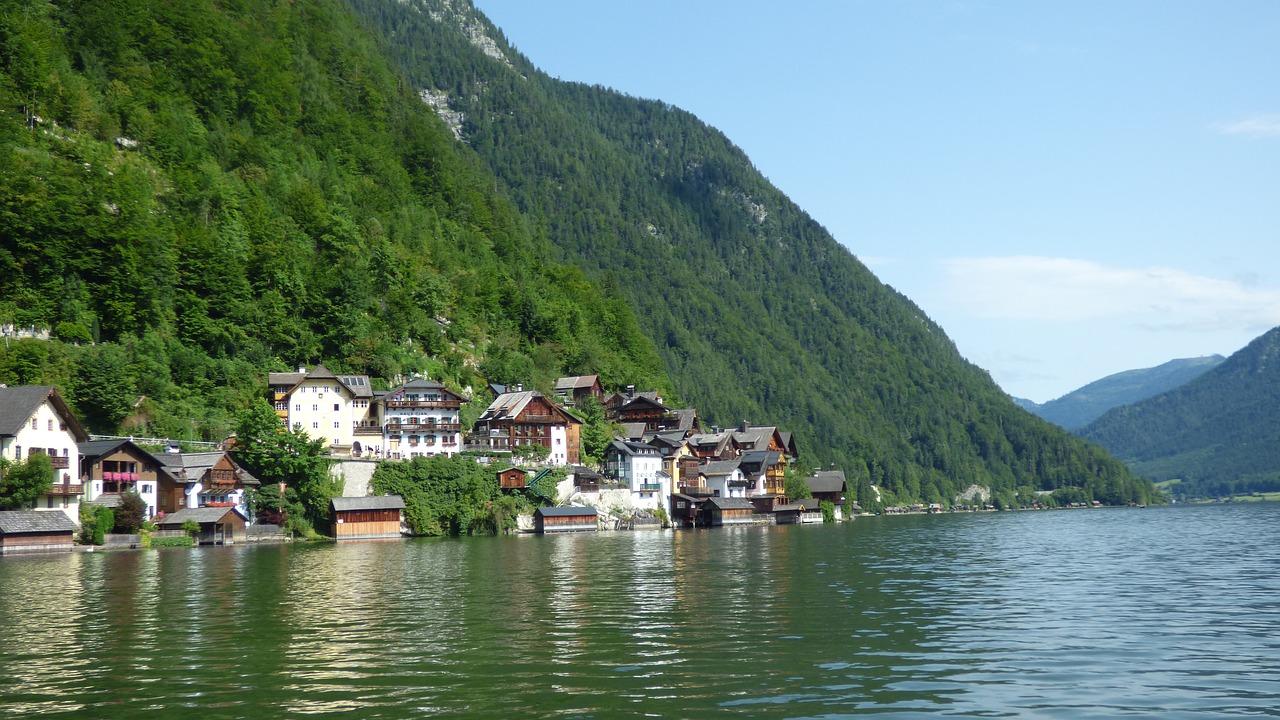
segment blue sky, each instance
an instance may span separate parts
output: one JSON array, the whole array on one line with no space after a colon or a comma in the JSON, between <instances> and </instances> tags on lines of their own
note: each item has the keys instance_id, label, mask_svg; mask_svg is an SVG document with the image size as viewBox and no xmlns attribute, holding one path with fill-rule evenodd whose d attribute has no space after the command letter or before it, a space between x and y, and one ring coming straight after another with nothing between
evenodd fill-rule
<instances>
[{"instance_id":1,"label":"blue sky","mask_svg":"<svg viewBox=\"0 0 1280 720\"><path fill-rule=\"evenodd\" d=\"M907 295L946 330L965 356L986 370L1010 394L1044 402L1113 372L1159 364L1172 358L1234 352L1280 322L1280 2L956 2L803 0L793 3L706 0L586 1L476 0L476 5L541 69L562 79L603 85L637 97L660 99L695 113L746 151L757 167L887 283Z\"/></svg>"}]
</instances>

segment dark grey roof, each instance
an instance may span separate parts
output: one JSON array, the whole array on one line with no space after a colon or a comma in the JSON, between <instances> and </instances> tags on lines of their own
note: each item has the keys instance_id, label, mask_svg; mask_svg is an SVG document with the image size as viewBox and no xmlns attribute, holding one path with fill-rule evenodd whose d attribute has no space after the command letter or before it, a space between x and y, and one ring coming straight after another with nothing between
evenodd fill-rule
<instances>
[{"instance_id":1,"label":"dark grey roof","mask_svg":"<svg viewBox=\"0 0 1280 720\"><path fill-rule=\"evenodd\" d=\"M846 488L846 479L842 470L818 471L807 480L810 491L816 493L824 493L843 492Z\"/></svg>"},{"instance_id":2,"label":"dark grey roof","mask_svg":"<svg viewBox=\"0 0 1280 720\"><path fill-rule=\"evenodd\" d=\"M706 462L698 466L698 473L705 476L720 475L727 475L739 468L740 461L736 459L730 460Z\"/></svg>"},{"instance_id":3,"label":"dark grey roof","mask_svg":"<svg viewBox=\"0 0 1280 720\"><path fill-rule=\"evenodd\" d=\"M382 496L348 497L337 497L332 499L331 504L334 511L375 510L404 509L405 505L403 498L398 495L384 495Z\"/></svg>"},{"instance_id":4,"label":"dark grey roof","mask_svg":"<svg viewBox=\"0 0 1280 720\"><path fill-rule=\"evenodd\" d=\"M74 532L77 528L76 524L61 510L45 511L24 510L22 511L0 511L0 534L11 535L29 533Z\"/></svg>"},{"instance_id":5,"label":"dark grey roof","mask_svg":"<svg viewBox=\"0 0 1280 720\"><path fill-rule=\"evenodd\" d=\"M622 423L623 434L629 439L634 439L638 440L644 436L646 429L646 424L643 422L637 422L633 423Z\"/></svg>"},{"instance_id":6,"label":"dark grey roof","mask_svg":"<svg viewBox=\"0 0 1280 720\"><path fill-rule=\"evenodd\" d=\"M156 521L157 526L161 527L174 526L179 526L190 518L201 524L221 521L229 513L234 513L247 520L243 513L237 507L203 507L201 508L186 508L167 514L162 518Z\"/></svg>"},{"instance_id":7,"label":"dark grey roof","mask_svg":"<svg viewBox=\"0 0 1280 720\"><path fill-rule=\"evenodd\" d=\"M591 507L583 507L574 506L570 507L542 507L537 509L534 513L547 517L568 517L589 516L596 517L598 514L595 508Z\"/></svg>"},{"instance_id":8,"label":"dark grey roof","mask_svg":"<svg viewBox=\"0 0 1280 720\"><path fill-rule=\"evenodd\" d=\"M29 422L36 409L46 400L50 401L68 430L77 441L87 441L89 436L54 387L42 385L25 385L14 387L0 387L0 436L14 436Z\"/></svg>"},{"instance_id":9,"label":"dark grey roof","mask_svg":"<svg viewBox=\"0 0 1280 720\"><path fill-rule=\"evenodd\" d=\"M750 502L743 498L719 497L712 497L705 502L710 505L722 510L733 509L745 509L754 510L755 506Z\"/></svg>"},{"instance_id":10,"label":"dark grey roof","mask_svg":"<svg viewBox=\"0 0 1280 720\"><path fill-rule=\"evenodd\" d=\"M658 448L643 443L626 440L614 440L610 447L628 455L635 456L643 455L646 456L656 456L661 454Z\"/></svg>"},{"instance_id":11,"label":"dark grey roof","mask_svg":"<svg viewBox=\"0 0 1280 720\"><path fill-rule=\"evenodd\" d=\"M572 466L571 470L576 479L580 482L582 480L598 480L602 478L601 474L589 468L582 466Z\"/></svg>"},{"instance_id":12,"label":"dark grey roof","mask_svg":"<svg viewBox=\"0 0 1280 720\"><path fill-rule=\"evenodd\" d=\"M676 409L675 412L677 419L677 429L683 432L691 432L694 428L697 422L697 412L695 408L685 408L683 409Z\"/></svg>"},{"instance_id":13,"label":"dark grey roof","mask_svg":"<svg viewBox=\"0 0 1280 720\"><path fill-rule=\"evenodd\" d=\"M598 379L598 375L587 375L583 376L576 376L562 377L556 380L555 390L559 391L566 390L571 390L579 388L589 388L595 385Z\"/></svg>"},{"instance_id":14,"label":"dark grey roof","mask_svg":"<svg viewBox=\"0 0 1280 720\"><path fill-rule=\"evenodd\" d=\"M111 508L119 507L121 503L121 495L118 493L105 493L100 495L92 501L93 504Z\"/></svg>"},{"instance_id":15,"label":"dark grey roof","mask_svg":"<svg viewBox=\"0 0 1280 720\"><path fill-rule=\"evenodd\" d=\"M813 511L814 510L819 510L821 501L816 498L811 497L809 498L804 498L796 501L795 504L805 510Z\"/></svg>"}]
</instances>

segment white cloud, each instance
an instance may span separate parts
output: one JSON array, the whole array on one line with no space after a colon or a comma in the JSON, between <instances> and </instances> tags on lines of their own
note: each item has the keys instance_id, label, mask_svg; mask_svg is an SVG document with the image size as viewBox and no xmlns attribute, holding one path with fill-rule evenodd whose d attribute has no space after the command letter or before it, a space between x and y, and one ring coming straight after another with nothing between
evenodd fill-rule
<instances>
[{"instance_id":1,"label":"white cloud","mask_svg":"<svg viewBox=\"0 0 1280 720\"><path fill-rule=\"evenodd\" d=\"M1115 322L1152 330L1218 331L1243 329L1258 332L1280 325L1280 289L1195 275L1178 269L1163 267L1133 268L1112 267L1086 260L1027 256L1004 257L959 258L942 261L949 299L981 317L1007 320L1045 322Z\"/></svg>"},{"instance_id":2,"label":"white cloud","mask_svg":"<svg viewBox=\"0 0 1280 720\"><path fill-rule=\"evenodd\" d=\"M1256 115L1232 122L1219 123L1214 126L1220 133L1230 135L1243 135L1259 137L1280 137L1280 115Z\"/></svg>"}]
</instances>

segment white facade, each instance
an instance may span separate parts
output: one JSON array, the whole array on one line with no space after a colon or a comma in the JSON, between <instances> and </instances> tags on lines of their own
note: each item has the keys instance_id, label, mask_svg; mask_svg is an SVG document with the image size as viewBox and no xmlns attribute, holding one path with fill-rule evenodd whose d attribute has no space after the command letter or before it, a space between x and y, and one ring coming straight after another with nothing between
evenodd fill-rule
<instances>
[{"instance_id":1,"label":"white facade","mask_svg":"<svg viewBox=\"0 0 1280 720\"><path fill-rule=\"evenodd\" d=\"M703 482L707 490L711 492L713 496L731 498L747 498L747 488L743 486L744 477L740 469L734 468L731 472L703 474Z\"/></svg>"},{"instance_id":2,"label":"white facade","mask_svg":"<svg viewBox=\"0 0 1280 720\"><path fill-rule=\"evenodd\" d=\"M441 455L451 456L462 450L462 439L460 421L460 408L463 398L437 383L424 380L414 380L391 391L382 399L383 417L383 443L388 457L406 459L420 456Z\"/></svg>"},{"instance_id":3,"label":"white facade","mask_svg":"<svg viewBox=\"0 0 1280 720\"><path fill-rule=\"evenodd\" d=\"M548 462L553 465L562 466L568 464L567 454L568 440L567 426L563 425L552 425L550 428L550 438L551 444Z\"/></svg>"},{"instance_id":4,"label":"white facade","mask_svg":"<svg viewBox=\"0 0 1280 720\"><path fill-rule=\"evenodd\" d=\"M272 373L269 378L275 398L277 412L289 428L302 429L310 438L322 440L332 454L374 457L383 454L383 434L376 403L368 376L359 375L335 375L321 364L308 372L300 367L298 373Z\"/></svg>"},{"instance_id":5,"label":"white facade","mask_svg":"<svg viewBox=\"0 0 1280 720\"><path fill-rule=\"evenodd\" d=\"M615 441L608 452L607 471L628 486L633 507L649 509L667 508L672 490L671 476L663 470L664 459L658 449L643 444Z\"/></svg>"},{"instance_id":6,"label":"white facade","mask_svg":"<svg viewBox=\"0 0 1280 720\"><path fill-rule=\"evenodd\" d=\"M60 413L49 397L33 407L29 415L11 435L0 436L0 455L13 462L27 461L33 454L48 454L52 462L55 488L50 494L37 498L34 510L61 510L74 522L79 524L79 507L84 488L78 475L80 459L77 447L77 438L71 429L74 419L69 423ZM12 390L24 390L28 388L16 388Z\"/></svg>"}]
</instances>

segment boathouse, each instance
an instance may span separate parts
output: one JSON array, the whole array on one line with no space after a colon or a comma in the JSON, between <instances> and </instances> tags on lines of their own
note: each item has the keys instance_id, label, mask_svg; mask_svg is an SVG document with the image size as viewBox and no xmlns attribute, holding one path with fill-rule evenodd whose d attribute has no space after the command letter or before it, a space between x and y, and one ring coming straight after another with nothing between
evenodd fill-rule
<instances>
[{"instance_id":1,"label":"boathouse","mask_svg":"<svg viewBox=\"0 0 1280 720\"><path fill-rule=\"evenodd\" d=\"M755 514L756 508L750 501L740 498L712 497L703 504L702 510L705 525L716 526L751 524L756 522Z\"/></svg>"},{"instance_id":2,"label":"boathouse","mask_svg":"<svg viewBox=\"0 0 1280 720\"><path fill-rule=\"evenodd\" d=\"M534 514L534 524L536 532L546 534L564 532L592 532L598 530L598 513L593 507L546 507L538 508Z\"/></svg>"},{"instance_id":3,"label":"boathouse","mask_svg":"<svg viewBox=\"0 0 1280 720\"><path fill-rule=\"evenodd\" d=\"M524 489L527 485L527 479L528 471L515 467L511 467L497 473L498 483L500 489Z\"/></svg>"},{"instance_id":4,"label":"boathouse","mask_svg":"<svg viewBox=\"0 0 1280 720\"><path fill-rule=\"evenodd\" d=\"M188 520L194 520L199 526L199 531L195 539L197 544L230 545L246 536L247 518L237 506L212 506L197 508L186 508L164 515L155 521L157 528L163 531L183 530L184 523Z\"/></svg>"},{"instance_id":5,"label":"boathouse","mask_svg":"<svg viewBox=\"0 0 1280 720\"><path fill-rule=\"evenodd\" d=\"M75 523L61 511L0 511L0 555L27 553L43 553L71 551L73 544L73 535L76 529Z\"/></svg>"},{"instance_id":6,"label":"boathouse","mask_svg":"<svg viewBox=\"0 0 1280 720\"><path fill-rule=\"evenodd\" d=\"M400 495L386 495L382 496L348 497L332 498L331 505L333 515L332 536L339 540L364 539L397 539L401 537L402 513L405 507L403 499Z\"/></svg>"}]
</instances>

